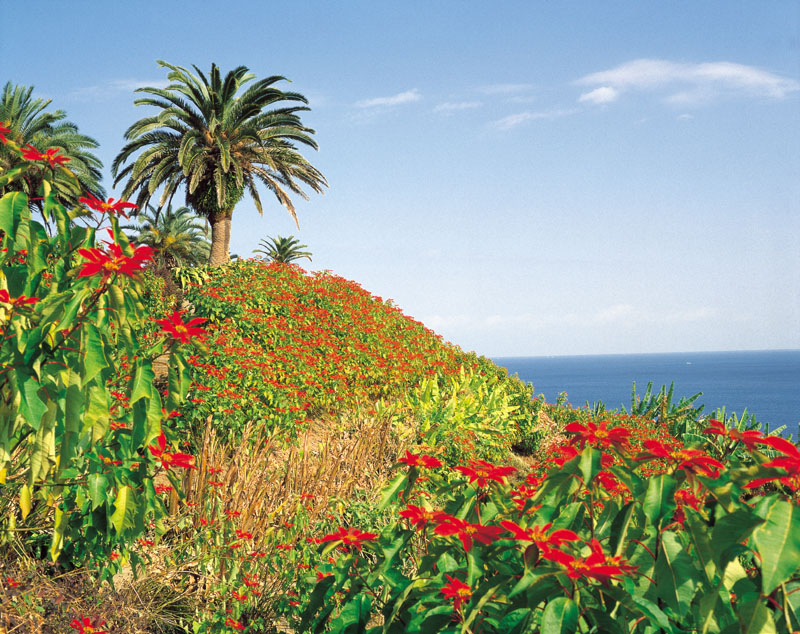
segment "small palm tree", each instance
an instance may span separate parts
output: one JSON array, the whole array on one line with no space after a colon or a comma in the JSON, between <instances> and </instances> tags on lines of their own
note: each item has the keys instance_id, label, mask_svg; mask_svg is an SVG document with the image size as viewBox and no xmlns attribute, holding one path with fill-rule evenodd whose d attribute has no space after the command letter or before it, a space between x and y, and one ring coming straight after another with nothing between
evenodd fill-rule
<instances>
[{"instance_id":1,"label":"small palm tree","mask_svg":"<svg viewBox=\"0 0 800 634\"><path fill-rule=\"evenodd\" d=\"M160 212L147 204L147 210L136 216L137 224L123 226L124 229L134 232L134 242L152 247L154 251L154 261L157 269L170 269L180 266L191 266L207 263L209 255L210 245L206 224L186 206L173 209L170 204L165 211Z\"/></svg>"},{"instance_id":2,"label":"small palm tree","mask_svg":"<svg viewBox=\"0 0 800 634\"><path fill-rule=\"evenodd\" d=\"M266 258L273 262L282 263L289 263L302 258L306 258L311 261L311 253L300 250L308 247L304 244L299 244L299 241L292 236L287 238L280 236L276 238L262 239L258 245L263 248L254 250L253 253L260 253Z\"/></svg>"},{"instance_id":3,"label":"small palm tree","mask_svg":"<svg viewBox=\"0 0 800 634\"><path fill-rule=\"evenodd\" d=\"M209 221L212 231L211 265L228 262L232 213L247 190L260 214L262 207L256 184L263 184L298 221L289 193L307 197L301 186L305 185L320 194L327 183L323 175L299 153L296 143L317 149L312 130L302 124L298 113L309 109L303 105L286 105L285 101L306 104L306 98L297 93L282 91L272 85L286 78L275 75L244 86L256 77L242 65L223 76L214 63L208 78L195 66L196 75L185 68L159 61L159 65L168 69L169 85L164 89L150 87L137 89L152 96L136 100L134 104L158 107L159 113L136 122L124 133L128 142L113 161L112 169L116 184L127 178L122 198L138 193L136 203L142 208L160 189L160 206L166 204L180 188L184 188L188 205Z\"/></svg>"},{"instance_id":4,"label":"small palm tree","mask_svg":"<svg viewBox=\"0 0 800 634\"><path fill-rule=\"evenodd\" d=\"M77 178L80 187L75 186L74 181L60 170L55 170L53 182L58 201L68 207L76 207L79 198L88 192L101 199L106 195L100 184L102 164L99 158L90 151L98 147L98 142L90 137L80 134L75 124L65 120L66 114L63 110L47 111L52 101L32 97L33 87L20 86L7 82L0 94L0 124L9 129L5 136L10 144L0 144L0 172L8 170L20 160L18 154L10 149L12 144L20 148L30 145L43 154L49 149L60 149L59 154L67 157L71 160L65 165ZM24 191L32 198L38 198L43 178L34 176L25 180L15 181L6 186L5 191ZM42 202L34 200L31 204L33 209L41 211Z\"/></svg>"}]
</instances>

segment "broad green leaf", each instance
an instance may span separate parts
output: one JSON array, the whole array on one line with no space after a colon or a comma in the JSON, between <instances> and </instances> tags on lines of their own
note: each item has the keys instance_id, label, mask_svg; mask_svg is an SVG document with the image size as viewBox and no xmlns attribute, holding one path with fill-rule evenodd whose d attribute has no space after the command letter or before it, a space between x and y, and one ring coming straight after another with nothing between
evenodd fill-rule
<instances>
[{"instance_id":1,"label":"broad green leaf","mask_svg":"<svg viewBox=\"0 0 800 634\"><path fill-rule=\"evenodd\" d=\"M19 413L24 417L26 421L34 430L38 430L41 424L42 418L47 410L47 405L39 393L40 385L33 377L16 367L14 373L16 381L16 385L20 398Z\"/></svg>"},{"instance_id":2,"label":"broad green leaf","mask_svg":"<svg viewBox=\"0 0 800 634\"><path fill-rule=\"evenodd\" d=\"M527 630L534 612L529 608L519 608L506 614L499 623L496 629L499 632L503 632L507 634L524 634Z\"/></svg>"},{"instance_id":3,"label":"broad green leaf","mask_svg":"<svg viewBox=\"0 0 800 634\"><path fill-rule=\"evenodd\" d=\"M57 506L55 510L53 534L51 540L50 555L53 562L57 560L63 546L64 538L64 533L68 526L69 515Z\"/></svg>"},{"instance_id":4,"label":"broad green leaf","mask_svg":"<svg viewBox=\"0 0 800 634\"><path fill-rule=\"evenodd\" d=\"M404 487L408 479L408 472L405 469L395 476L395 477L383 491L378 506L378 510L381 511L387 507L395 497L398 491Z\"/></svg>"},{"instance_id":5,"label":"broad green leaf","mask_svg":"<svg viewBox=\"0 0 800 634\"><path fill-rule=\"evenodd\" d=\"M78 372L70 370L68 373L67 386L64 394L63 411L64 430L60 446L58 474L69 467L74 456L82 425L83 396L81 390L81 382Z\"/></svg>"},{"instance_id":6,"label":"broad green leaf","mask_svg":"<svg viewBox=\"0 0 800 634\"><path fill-rule=\"evenodd\" d=\"M118 536L122 534L125 528L131 527L131 518L134 511L134 500L133 491L130 486L124 485L119 488L114 504L115 509L110 520Z\"/></svg>"},{"instance_id":7,"label":"broad green leaf","mask_svg":"<svg viewBox=\"0 0 800 634\"><path fill-rule=\"evenodd\" d=\"M674 500L674 496L676 488L676 481L670 474L660 474L654 476L649 479L648 487L643 504L643 509L647 518L653 525L658 526L663 517L674 512L676 505Z\"/></svg>"},{"instance_id":8,"label":"broad green leaf","mask_svg":"<svg viewBox=\"0 0 800 634\"><path fill-rule=\"evenodd\" d=\"M800 508L790 502L776 498L767 506L764 523L753 531L752 538L761 559L762 589L764 594L768 595L783 582L787 581L800 566Z\"/></svg>"},{"instance_id":9,"label":"broad green leaf","mask_svg":"<svg viewBox=\"0 0 800 634\"><path fill-rule=\"evenodd\" d=\"M730 560L737 556L741 550L741 543L746 540L756 527L763 523L762 519L758 517L749 509L741 509L717 519L712 531L711 542L715 562L720 570L724 570Z\"/></svg>"},{"instance_id":10,"label":"broad green leaf","mask_svg":"<svg viewBox=\"0 0 800 634\"><path fill-rule=\"evenodd\" d=\"M106 502L107 496L108 481L106 477L101 474L95 473L91 473L87 479L89 496L92 504L92 509L93 511Z\"/></svg>"},{"instance_id":11,"label":"broad green leaf","mask_svg":"<svg viewBox=\"0 0 800 634\"><path fill-rule=\"evenodd\" d=\"M575 632L577 627L579 610L577 606L572 600L565 597L557 597L547 603L541 622L541 634L563 634Z\"/></svg>"},{"instance_id":12,"label":"broad green leaf","mask_svg":"<svg viewBox=\"0 0 800 634\"><path fill-rule=\"evenodd\" d=\"M594 447L587 445L580 456L580 471L582 475L585 487L589 488L595 476L602 468L601 462L602 456L602 452Z\"/></svg>"},{"instance_id":13,"label":"broad green leaf","mask_svg":"<svg viewBox=\"0 0 800 634\"><path fill-rule=\"evenodd\" d=\"M686 529L693 547L693 554L698 560L704 571L707 584L710 588L717 584L717 569L714 559L714 554L711 543L709 527L707 523L697 512L689 508L685 508L685 521L684 525Z\"/></svg>"},{"instance_id":14,"label":"broad green leaf","mask_svg":"<svg viewBox=\"0 0 800 634\"><path fill-rule=\"evenodd\" d=\"M83 367L82 378L84 384L88 384L96 375L111 366L106 356L104 342L95 324L87 323L83 326L81 351L82 353L82 365Z\"/></svg>"},{"instance_id":15,"label":"broad green leaf","mask_svg":"<svg viewBox=\"0 0 800 634\"><path fill-rule=\"evenodd\" d=\"M363 632L370 615L371 603L370 595L363 593L349 599L337 617L330 623L330 629L335 632L343 632L350 631Z\"/></svg>"},{"instance_id":16,"label":"broad green leaf","mask_svg":"<svg viewBox=\"0 0 800 634\"><path fill-rule=\"evenodd\" d=\"M15 236L21 219L27 214L29 215L27 196L21 192L14 192L5 195L0 200L0 230L4 231L7 236ZM0 186L4 185L0 180Z\"/></svg>"},{"instance_id":17,"label":"broad green leaf","mask_svg":"<svg viewBox=\"0 0 800 634\"><path fill-rule=\"evenodd\" d=\"M776 626L771 614L764 600L757 599L738 606L737 613L742 634L777 634Z\"/></svg>"},{"instance_id":18,"label":"broad green leaf","mask_svg":"<svg viewBox=\"0 0 800 634\"><path fill-rule=\"evenodd\" d=\"M57 464L55 440L57 405L56 401L51 401L48 406L39 428L34 437L32 452L30 456L29 484L32 484L40 479L45 479L48 475L52 466Z\"/></svg>"},{"instance_id":19,"label":"broad green leaf","mask_svg":"<svg viewBox=\"0 0 800 634\"><path fill-rule=\"evenodd\" d=\"M146 397L151 398L154 391L153 383L154 379L154 373L150 364L140 364L136 370L136 372L133 383L132 392L130 398L130 404L132 405L142 398Z\"/></svg>"},{"instance_id":20,"label":"broad green leaf","mask_svg":"<svg viewBox=\"0 0 800 634\"><path fill-rule=\"evenodd\" d=\"M697 567L693 559L684 548L676 534L671 531L667 531L661 534L661 543L655 567L657 594L673 611L677 616L688 612L690 604L697 588Z\"/></svg>"}]
</instances>

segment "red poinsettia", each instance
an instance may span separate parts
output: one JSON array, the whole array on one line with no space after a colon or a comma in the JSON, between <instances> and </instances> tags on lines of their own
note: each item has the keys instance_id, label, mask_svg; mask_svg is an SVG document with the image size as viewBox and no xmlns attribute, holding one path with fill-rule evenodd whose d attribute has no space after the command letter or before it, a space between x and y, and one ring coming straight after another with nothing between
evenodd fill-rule
<instances>
[{"instance_id":1,"label":"red poinsettia","mask_svg":"<svg viewBox=\"0 0 800 634\"><path fill-rule=\"evenodd\" d=\"M682 469L691 474L696 474L714 478L718 477L724 466L721 462L709 456L701 450L681 447L672 448L657 440L645 440L643 444L649 453L642 454L639 459L647 459L653 457L664 458L676 464L676 468Z\"/></svg>"},{"instance_id":2,"label":"red poinsettia","mask_svg":"<svg viewBox=\"0 0 800 634\"><path fill-rule=\"evenodd\" d=\"M62 165L70 161L70 158L58 153L62 150L59 148L50 148L43 153L42 153L37 150L32 145L28 144L25 148L22 149L22 158L30 161L39 162L45 162L49 164L51 168L55 168L58 165Z\"/></svg>"},{"instance_id":3,"label":"red poinsettia","mask_svg":"<svg viewBox=\"0 0 800 634\"><path fill-rule=\"evenodd\" d=\"M10 122L0 122L0 141L5 145L8 141L5 135L10 133L11 129L7 126L10 126Z\"/></svg>"},{"instance_id":4,"label":"red poinsettia","mask_svg":"<svg viewBox=\"0 0 800 634\"><path fill-rule=\"evenodd\" d=\"M102 213L117 214L122 216L128 219L125 209L138 209L137 205L120 200L114 203L114 198L108 198L107 202L102 201L90 193L87 193L88 196L79 198L79 202L94 210Z\"/></svg>"},{"instance_id":5,"label":"red poinsettia","mask_svg":"<svg viewBox=\"0 0 800 634\"><path fill-rule=\"evenodd\" d=\"M377 537L376 533L365 532L352 527L348 528L340 527L337 532L329 534L317 539L311 540L318 543L341 541L343 546L348 547L354 546L360 550L364 542L373 540Z\"/></svg>"},{"instance_id":6,"label":"red poinsettia","mask_svg":"<svg viewBox=\"0 0 800 634\"><path fill-rule=\"evenodd\" d=\"M751 451L755 449L757 444L762 441L765 437L762 432L755 430L749 430L743 431L733 428L727 429L723 422L713 419L709 419L709 427L703 430L703 433L717 435L728 438L732 440L742 442Z\"/></svg>"},{"instance_id":7,"label":"red poinsettia","mask_svg":"<svg viewBox=\"0 0 800 634\"><path fill-rule=\"evenodd\" d=\"M442 466L442 462L436 458L429 455L423 454L416 455L407 450L406 451L406 456L397 460L399 461L397 462L405 464L410 467L416 467L437 468Z\"/></svg>"},{"instance_id":8,"label":"red poinsettia","mask_svg":"<svg viewBox=\"0 0 800 634\"><path fill-rule=\"evenodd\" d=\"M169 469L172 467L189 468L196 468L194 463L195 459L194 456L183 453L170 453L165 451L166 447L166 438L163 429L156 440L157 444L148 446L148 448L152 455L161 462L164 468Z\"/></svg>"},{"instance_id":9,"label":"red poinsettia","mask_svg":"<svg viewBox=\"0 0 800 634\"><path fill-rule=\"evenodd\" d=\"M182 318L183 311L175 311L170 317L155 321L163 328L162 332L170 335L182 343L188 343L194 338L201 340L205 338L206 334L205 330L196 326L198 326L208 320L204 318L195 318L185 323Z\"/></svg>"},{"instance_id":10,"label":"red poinsettia","mask_svg":"<svg viewBox=\"0 0 800 634\"><path fill-rule=\"evenodd\" d=\"M73 629L77 630L78 634L107 634L106 630L99 629L105 624L105 620L99 620L83 616L73 619L70 625Z\"/></svg>"},{"instance_id":11,"label":"red poinsettia","mask_svg":"<svg viewBox=\"0 0 800 634\"><path fill-rule=\"evenodd\" d=\"M107 249L96 248L88 249L79 249L78 253L88 260L77 277L83 277L101 274L104 279L116 274L126 275L131 277L143 267L146 262L152 260L153 252L151 248L143 245L136 248L132 256L125 256L122 251L122 247L115 243L107 243Z\"/></svg>"},{"instance_id":12,"label":"red poinsettia","mask_svg":"<svg viewBox=\"0 0 800 634\"><path fill-rule=\"evenodd\" d=\"M602 421L599 425L590 421L583 425L577 422L573 422L564 427L565 431L575 434L572 438L572 443L577 444L582 448L587 444L608 449L612 447L620 451L626 449L629 439L630 431L622 427L615 427L609 430L607 421Z\"/></svg>"},{"instance_id":13,"label":"red poinsettia","mask_svg":"<svg viewBox=\"0 0 800 634\"><path fill-rule=\"evenodd\" d=\"M400 516L405 518L418 529L422 529L428 523L438 522L439 518L445 515L440 511L429 510L415 505L408 505L407 508L399 513Z\"/></svg>"},{"instance_id":14,"label":"red poinsettia","mask_svg":"<svg viewBox=\"0 0 800 634\"><path fill-rule=\"evenodd\" d=\"M502 529L496 526L487 526L480 524L473 524L466 521L444 513L441 513L437 518L440 523L434 530L435 533L442 536L456 536L461 542L466 552L470 550L475 540L483 544L489 544L498 539Z\"/></svg>"},{"instance_id":15,"label":"red poinsettia","mask_svg":"<svg viewBox=\"0 0 800 634\"><path fill-rule=\"evenodd\" d=\"M15 298L11 298L8 291L4 289L0 289L0 303L10 304L15 307L22 307L28 305L34 304L40 300L40 298L34 297L19 296Z\"/></svg>"},{"instance_id":16,"label":"red poinsettia","mask_svg":"<svg viewBox=\"0 0 800 634\"><path fill-rule=\"evenodd\" d=\"M567 576L573 579L585 578L598 580L605 583L617 577L633 573L636 567L622 561L620 557L612 557L603 553L601 545L596 539L592 539L591 544L592 553L587 558L580 558L556 549L549 549L542 553L543 558L557 563L565 567Z\"/></svg>"},{"instance_id":17,"label":"red poinsettia","mask_svg":"<svg viewBox=\"0 0 800 634\"><path fill-rule=\"evenodd\" d=\"M471 597L471 590L469 586L458 579L446 574L444 575L448 580L447 584L441 588L440 593L447 599L453 599L453 610L458 612L464 603L468 602Z\"/></svg>"},{"instance_id":18,"label":"red poinsettia","mask_svg":"<svg viewBox=\"0 0 800 634\"><path fill-rule=\"evenodd\" d=\"M513 538L518 541L529 542L534 542L539 549L544 550L551 548L556 548L565 543L579 540L578 535L572 531L567 529L558 529L548 534L548 532L552 526L552 522L543 526L535 525L531 527L524 528L511 521L501 521L500 525L513 535Z\"/></svg>"},{"instance_id":19,"label":"red poinsettia","mask_svg":"<svg viewBox=\"0 0 800 634\"><path fill-rule=\"evenodd\" d=\"M778 436L769 436L757 442L769 447L783 454L783 455L763 464L764 467L780 468L784 470L787 474L755 479L748 483L744 488L755 488L768 482L777 480L782 484L794 491L800 490L800 449L788 440Z\"/></svg>"},{"instance_id":20,"label":"red poinsettia","mask_svg":"<svg viewBox=\"0 0 800 634\"><path fill-rule=\"evenodd\" d=\"M482 460L470 460L467 466L462 465L454 467L454 470L458 471L469 478L469 484L476 483L478 488L484 488L488 481L494 481L503 484L506 476L516 471L516 468L511 466L497 466L486 461Z\"/></svg>"}]
</instances>

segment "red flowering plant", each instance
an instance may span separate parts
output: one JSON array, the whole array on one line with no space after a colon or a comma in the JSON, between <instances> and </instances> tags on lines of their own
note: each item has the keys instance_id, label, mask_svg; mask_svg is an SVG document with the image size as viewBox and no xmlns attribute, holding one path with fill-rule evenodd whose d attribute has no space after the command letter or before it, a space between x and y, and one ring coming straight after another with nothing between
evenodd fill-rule
<instances>
[{"instance_id":1,"label":"red flowering plant","mask_svg":"<svg viewBox=\"0 0 800 634\"><path fill-rule=\"evenodd\" d=\"M800 469L800 450L788 440L772 436L757 441L749 461L711 458L703 445L686 446L660 425L607 412L607 425L571 427L585 442L567 440L564 452L550 446L546 457L535 462L524 484L508 481L499 464L474 462L452 471L434 469L425 483L426 507L406 503L420 487L419 479L408 489L408 466L400 464L405 484L385 489L381 506L399 505L399 521L387 526L359 552L339 559L328 575L311 581L315 588L304 604L299 631L362 632L468 632L484 634L507 632L623 632L628 633L704 631L794 631L800 629L800 611L794 598L800 587L800 518L795 485ZM559 465L549 458L554 452L563 455ZM451 477L462 472L468 480Z\"/></svg>"},{"instance_id":2,"label":"red flowering plant","mask_svg":"<svg viewBox=\"0 0 800 634\"><path fill-rule=\"evenodd\" d=\"M66 160L57 150L18 149L8 142L5 150L17 153L17 164L0 175L0 188L20 180L41 180L41 204L44 217L52 221L50 232L31 217L28 194L14 191L0 198L0 397L6 405L0 416L0 499L18 509L0 517L0 540L11 534L35 536L38 545L45 530L49 533L49 557L71 565L98 561L105 576L114 574L121 559L138 566L142 560L135 555L111 558L112 553L126 552L144 533L149 523L167 512L152 480L159 465L188 466L188 459L160 444L169 432L169 412L179 409L188 386L177 358L169 368L169 394L165 403L155 386L151 359L162 351L163 343L146 349L138 335L147 322L142 296L141 272L151 258L149 248L130 245L114 214L108 218L110 241L98 246L94 229L74 225L73 215L57 202L55 179L79 189L79 182L65 166Z\"/></svg>"}]
</instances>

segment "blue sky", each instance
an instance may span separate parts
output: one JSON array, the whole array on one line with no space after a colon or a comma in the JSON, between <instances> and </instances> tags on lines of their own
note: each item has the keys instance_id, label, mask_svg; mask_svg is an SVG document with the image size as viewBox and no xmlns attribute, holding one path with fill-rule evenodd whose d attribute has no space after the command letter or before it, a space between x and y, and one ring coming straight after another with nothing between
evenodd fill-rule
<instances>
[{"instance_id":1,"label":"blue sky","mask_svg":"<svg viewBox=\"0 0 800 634\"><path fill-rule=\"evenodd\" d=\"M306 154L331 183L325 195L297 201L300 231L277 202L266 205L263 219L247 198L235 210L231 250L246 258L265 236L295 234L315 254L311 269L329 269L388 299L462 348L493 356L800 348L800 3L792 2L423 2L264 3L86 2L9 3L3 10L2 80L32 86L101 144L98 154L108 167L121 146L125 129L148 111L133 106L134 87L165 84L166 74L156 60L208 70L213 60L225 71L243 63L259 77L278 74L292 80L284 87L305 94L312 108L303 120L316 130L320 151Z\"/></svg>"}]
</instances>

